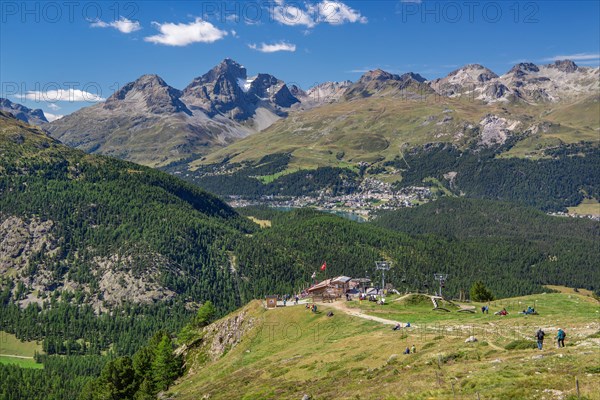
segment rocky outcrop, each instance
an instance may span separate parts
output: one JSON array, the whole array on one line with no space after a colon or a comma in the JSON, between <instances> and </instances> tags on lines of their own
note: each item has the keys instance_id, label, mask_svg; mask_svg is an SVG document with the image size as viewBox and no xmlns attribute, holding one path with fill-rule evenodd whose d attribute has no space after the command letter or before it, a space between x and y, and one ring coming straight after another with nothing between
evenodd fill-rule
<instances>
[{"instance_id":1,"label":"rocky outcrop","mask_svg":"<svg viewBox=\"0 0 600 400\"><path fill-rule=\"evenodd\" d=\"M55 290L74 292L80 290L87 294L87 303L94 306L94 309L102 310L110 306L118 306L126 302L137 303L151 303L167 300L175 296L174 292L160 285L161 268L175 269L168 260L159 254L147 253L142 256L123 256L116 254L109 256L97 257L89 261L78 259L77 262L87 264L97 284L95 289L88 283L75 282L69 278L68 274L58 275L54 271L56 263L63 264L65 272L71 268L70 263L60 257L60 237L56 237L55 223L50 220L43 221L37 218L26 219L14 216L4 216L0 214L0 275L11 278L14 284L22 282L27 290L17 299L19 306L24 307L33 302L42 303L44 298Z\"/></svg>"},{"instance_id":2,"label":"rocky outcrop","mask_svg":"<svg viewBox=\"0 0 600 400\"><path fill-rule=\"evenodd\" d=\"M0 213L0 274L5 275L11 270L16 273L22 269L26 268L32 258L42 252L49 254L54 254L57 250L57 241L52 232L55 224L51 221L43 221L34 218L28 221L18 217L12 216L3 216Z\"/></svg>"},{"instance_id":3,"label":"rocky outcrop","mask_svg":"<svg viewBox=\"0 0 600 400\"><path fill-rule=\"evenodd\" d=\"M512 133L521 123L518 121L509 120L495 115L487 115L480 121L481 133L479 140L480 144L484 146L490 146L503 144Z\"/></svg>"},{"instance_id":4,"label":"rocky outcrop","mask_svg":"<svg viewBox=\"0 0 600 400\"><path fill-rule=\"evenodd\" d=\"M185 356L189 375L195 374L208 362L215 361L222 357L228 352L238 346L241 342L255 331L260 333L261 325L261 321L260 314L265 311L259 301L252 301L241 309L203 328L198 332L198 336L190 343L186 343L176 350L176 354L180 354Z\"/></svg>"}]
</instances>

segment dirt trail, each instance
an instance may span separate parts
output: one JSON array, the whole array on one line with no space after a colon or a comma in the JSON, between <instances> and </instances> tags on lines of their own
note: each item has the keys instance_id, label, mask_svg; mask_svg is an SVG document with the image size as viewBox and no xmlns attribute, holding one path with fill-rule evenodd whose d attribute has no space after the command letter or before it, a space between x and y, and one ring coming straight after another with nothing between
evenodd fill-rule
<instances>
[{"instance_id":1,"label":"dirt trail","mask_svg":"<svg viewBox=\"0 0 600 400\"><path fill-rule=\"evenodd\" d=\"M331 303L316 303L320 306L335 308L336 309L343 312L348 315L360 318L377 322L388 325L395 325L399 322L402 326L406 326L406 322L391 320L379 317L366 314L359 310L346 307L345 303L339 302L335 302Z\"/></svg>"},{"instance_id":2,"label":"dirt trail","mask_svg":"<svg viewBox=\"0 0 600 400\"><path fill-rule=\"evenodd\" d=\"M334 302L332 303L326 303L318 302L317 304L321 307L330 307L340 311L346 314L351 316L373 321L381 323L387 325L395 325L399 322L403 327L406 326L406 322L391 320L379 317L366 314L361 311L362 310L348 308L345 303L341 302ZM505 349L495 344L488 340L488 345L493 348L500 351L506 351ZM445 328L450 331L457 328L468 330L469 326L459 325ZM481 327L487 331L491 329L485 327ZM418 328L418 326L411 324L411 327ZM394 300L396 301L400 299Z\"/></svg>"},{"instance_id":3,"label":"dirt trail","mask_svg":"<svg viewBox=\"0 0 600 400\"><path fill-rule=\"evenodd\" d=\"M33 357L27 356L23 356L8 354L0 354L0 356L5 357L17 358L24 359L33 359Z\"/></svg>"}]
</instances>

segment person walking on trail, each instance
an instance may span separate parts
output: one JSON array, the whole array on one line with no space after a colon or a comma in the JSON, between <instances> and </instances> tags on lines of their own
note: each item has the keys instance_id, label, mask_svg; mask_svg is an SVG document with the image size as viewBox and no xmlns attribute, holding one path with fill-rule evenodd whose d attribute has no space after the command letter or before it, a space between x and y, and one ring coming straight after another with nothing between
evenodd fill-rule
<instances>
[{"instance_id":1,"label":"person walking on trail","mask_svg":"<svg viewBox=\"0 0 600 400\"><path fill-rule=\"evenodd\" d=\"M413 354L416 353L416 348L414 344L413 343L411 350L411 351Z\"/></svg>"},{"instance_id":2,"label":"person walking on trail","mask_svg":"<svg viewBox=\"0 0 600 400\"><path fill-rule=\"evenodd\" d=\"M543 349L543 342L545 334L543 330L540 327L539 329L536 333L537 345L538 349L541 350Z\"/></svg>"},{"instance_id":3,"label":"person walking on trail","mask_svg":"<svg viewBox=\"0 0 600 400\"><path fill-rule=\"evenodd\" d=\"M557 344L558 348L565 347L564 340L566 336L566 333L560 327L557 333Z\"/></svg>"}]
</instances>

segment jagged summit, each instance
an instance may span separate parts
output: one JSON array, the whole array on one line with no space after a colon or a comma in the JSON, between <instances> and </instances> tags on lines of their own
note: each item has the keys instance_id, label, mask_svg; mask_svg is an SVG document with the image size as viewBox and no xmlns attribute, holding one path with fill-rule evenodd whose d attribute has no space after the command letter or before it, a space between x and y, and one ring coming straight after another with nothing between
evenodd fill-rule
<instances>
[{"instance_id":1,"label":"jagged summit","mask_svg":"<svg viewBox=\"0 0 600 400\"><path fill-rule=\"evenodd\" d=\"M547 66L550 68L555 68L563 72L565 72L569 73L577 71L578 67L574 61L566 59L564 60L558 60L553 63L555 64L551 64Z\"/></svg>"},{"instance_id":2,"label":"jagged summit","mask_svg":"<svg viewBox=\"0 0 600 400\"><path fill-rule=\"evenodd\" d=\"M367 72L355 83L348 87L344 94L344 99L349 100L356 98L360 98L369 97L374 95L383 96L409 96L414 95L419 96L432 90L425 84L426 79L417 73L409 72L401 75L395 74L380 69L376 69Z\"/></svg>"},{"instance_id":3,"label":"jagged summit","mask_svg":"<svg viewBox=\"0 0 600 400\"><path fill-rule=\"evenodd\" d=\"M206 83L218 81L219 79L226 80L235 81L238 79L247 79L247 69L235 61L229 58L226 58L206 73L201 76L194 79L184 90L184 92L191 91L193 88Z\"/></svg>"}]
</instances>

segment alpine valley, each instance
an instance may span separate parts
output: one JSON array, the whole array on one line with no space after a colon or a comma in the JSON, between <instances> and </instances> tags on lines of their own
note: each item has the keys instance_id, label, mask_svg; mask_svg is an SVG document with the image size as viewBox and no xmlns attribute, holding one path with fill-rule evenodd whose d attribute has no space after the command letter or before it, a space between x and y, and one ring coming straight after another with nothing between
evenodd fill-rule
<instances>
[{"instance_id":1,"label":"alpine valley","mask_svg":"<svg viewBox=\"0 0 600 400\"><path fill-rule=\"evenodd\" d=\"M567 208L597 203L599 196L599 165L600 77L599 68L582 67L567 59L546 65L519 63L501 76L479 64L469 64L441 78L429 80L416 73L394 74L379 70L368 71L357 81L325 82L305 91L262 72L250 77L244 67L229 58L178 91L155 75L145 75L121 88L106 100L49 123L34 119L55 138L68 145L90 153L103 154L146 165L161 168L214 193L234 199L233 204L305 205L371 213L379 209L410 205L448 194L519 202L552 212L567 212Z\"/></svg>"},{"instance_id":2,"label":"alpine valley","mask_svg":"<svg viewBox=\"0 0 600 400\"><path fill-rule=\"evenodd\" d=\"M62 399L255 398L453 398L456 391L472 399L488 386L494 398L533 398L547 387L530 379L541 370L556 377L556 386L566 393L572 382L554 370L578 374L584 393L595 393L598 331L597 312L600 293L598 203L600 196L600 71L566 60L547 65L519 64L501 76L480 65L467 65L440 79L429 80L416 73L394 74L379 70L368 71L357 81L326 82L305 91L263 72L249 77L245 67L227 58L181 90L173 88L157 75L144 75L101 102L49 123L42 112L2 99L0 117L0 399ZM394 265L385 275L389 303L325 302L311 312L304 305L266 310L261 301L266 295L299 293L311 285L320 265L319 279L334 276L368 277L377 287L383 276L372 267L382 259ZM531 356L529 335L509 329L522 321L521 305L534 304L547 314L526 324L571 324L570 338L575 344L553 359L552 372ZM420 351L399 359L397 345L409 346L407 339L386 326L410 319L424 329L420 337L412 336ZM466 345L444 334L466 330L495 331L495 337ZM472 309L487 305L510 308L511 316L494 325ZM442 283L445 296L430 296L433 275L441 271L452 271L451 279ZM366 213L369 221L360 223L313 208ZM592 218L567 218L548 214L581 213ZM426 325L442 323L448 327L432 331ZM289 327L300 327L300 333L291 339ZM274 205L295 208L285 211L267 207ZM469 288L473 303L463 302ZM407 374L402 386L396 376Z\"/></svg>"}]
</instances>

